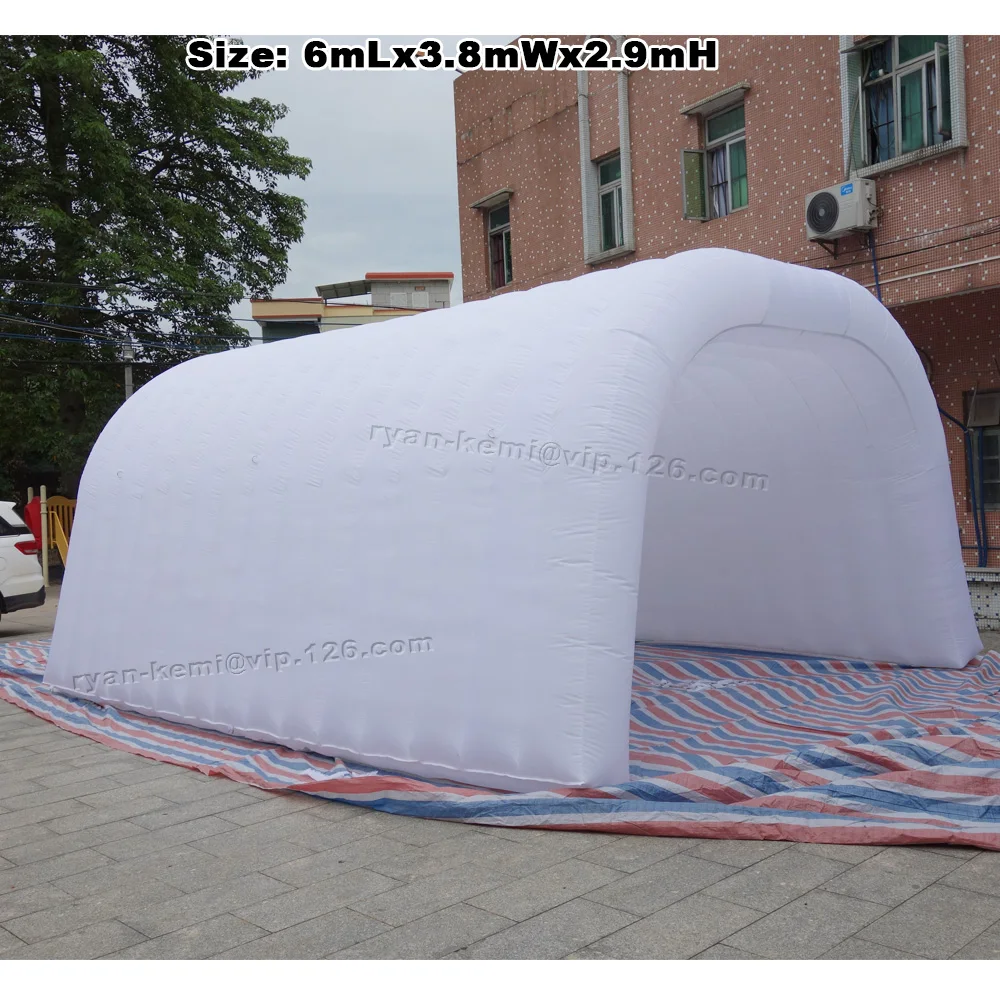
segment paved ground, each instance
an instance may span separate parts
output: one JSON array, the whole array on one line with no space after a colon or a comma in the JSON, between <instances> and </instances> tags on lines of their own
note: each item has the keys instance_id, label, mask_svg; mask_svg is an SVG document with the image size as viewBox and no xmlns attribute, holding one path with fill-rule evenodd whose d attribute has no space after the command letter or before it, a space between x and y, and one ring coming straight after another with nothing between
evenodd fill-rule
<instances>
[{"instance_id":1,"label":"paved ground","mask_svg":"<svg viewBox=\"0 0 1000 1000\"><path fill-rule=\"evenodd\" d=\"M0 958L814 958L1000 958L1000 854L952 848L871 848L502 830L393 816L304 796L269 793L101 747L0 701ZM46 608L0 620L0 640L50 635L56 592Z\"/></svg>"}]
</instances>

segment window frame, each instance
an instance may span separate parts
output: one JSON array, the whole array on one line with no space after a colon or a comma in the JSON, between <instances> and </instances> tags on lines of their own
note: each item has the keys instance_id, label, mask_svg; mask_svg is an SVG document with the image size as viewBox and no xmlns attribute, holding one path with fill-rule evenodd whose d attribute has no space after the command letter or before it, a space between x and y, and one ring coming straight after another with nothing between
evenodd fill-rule
<instances>
[{"instance_id":1,"label":"window frame","mask_svg":"<svg viewBox=\"0 0 1000 1000\"><path fill-rule=\"evenodd\" d=\"M489 281L491 290L499 290L510 286L513 282L510 206L510 199L485 210L485 217L487 236L487 261ZM506 208L508 213L506 222L496 225L492 224L493 213L502 208ZM501 259L494 260L494 242L498 241L501 249ZM504 282L496 283L497 267L502 263Z\"/></svg>"},{"instance_id":2,"label":"window frame","mask_svg":"<svg viewBox=\"0 0 1000 1000\"><path fill-rule=\"evenodd\" d=\"M885 36L860 46L861 68L857 83L863 170L890 169L884 165L903 158L923 158L939 148L948 146L955 139L954 128L944 131L944 108L947 101L950 118L954 113L950 87L946 99L942 86L942 62L948 59L950 80L950 42L935 41L930 51L901 62L899 55L900 36ZM872 160L872 127L868 94L879 88L885 88L887 81L892 100L892 154L878 160ZM920 145L908 150L903 150L903 121L901 95L901 80L918 71L920 75L921 128L922 140ZM884 46L891 42L891 67L885 76L869 80L869 61L872 52ZM928 74L930 66L934 66L934 122L928 122L930 112Z\"/></svg>"},{"instance_id":3,"label":"window frame","mask_svg":"<svg viewBox=\"0 0 1000 1000\"><path fill-rule=\"evenodd\" d=\"M597 209L601 254L612 253L623 248L625 244L623 199L620 151L595 162L598 180L597 195ZM610 245L606 245L603 207L604 197L609 194L613 194L614 206L615 241ZM619 163L618 177L604 184L600 183L601 167L616 161Z\"/></svg>"},{"instance_id":4,"label":"window frame","mask_svg":"<svg viewBox=\"0 0 1000 1000\"><path fill-rule=\"evenodd\" d=\"M749 207L749 173L746 152L747 147L745 98L741 97L724 107L700 117L699 128L703 145L701 149L682 149L681 154L681 174L683 193L683 218L705 222L726 217ZM733 191L732 159L733 147L742 143L743 147L744 164L746 171L747 189L746 202L733 208ZM710 123L722 116L730 113L737 108L744 108L744 122L741 127L711 139L709 135ZM716 210L713 190L723 185L713 185L712 180L713 157L720 154L722 154L725 171L724 196L726 211L720 215ZM694 169L701 175L694 181L694 187L700 190L704 211L700 215L690 203L689 195L692 185L687 174Z\"/></svg>"},{"instance_id":5,"label":"window frame","mask_svg":"<svg viewBox=\"0 0 1000 1000\"><path fill-rule=\"evenodd\" d=\"M984 460L996 460L1000 453L1000 424L980 424L972 427L974 400L987 396L1000 396L1000 390L984 390L986 391L965 394L965 416L966 424L972 433L972 467L968 469L968 455L966 460L967 470L966 502L971 510L973 495L980 496L984 485L993 486L995 499L984 501L982 505L984 510L991 511L1000 510L1000 461L997 461L997 472L995 477L981 477L979 471ZM986 436L996 441L995 455L985 456L983 447Z\"/></svg>"},{"instance_id":6,"label":"window frame","mask_svg":"<svg viewBox=\"0 0 1000 1000\"><path fill-rule=\"evenodd\" d=\"M707 199L706 204L709 219L722 218L747 208L749 204L748 191L746 204L733 207L732 188L732 147L742 142L744 149L744 162L746 162L746 142L745 101L740 101L704 117L703 123L704 137L706 192ZM725 170L724 191L726 210L723 214L716 214L713 194L712 173L712 156L722 153ZM738 106L744 110L744 124L739 128L712 139L709 138L709 127L711 122L735 110Z\"/></svg>"}]
</instances>

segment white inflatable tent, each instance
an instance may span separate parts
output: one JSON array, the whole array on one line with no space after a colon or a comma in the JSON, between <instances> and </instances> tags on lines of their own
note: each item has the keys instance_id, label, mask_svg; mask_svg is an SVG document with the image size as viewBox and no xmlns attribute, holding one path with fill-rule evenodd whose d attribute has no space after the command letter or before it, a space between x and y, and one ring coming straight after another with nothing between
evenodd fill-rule
<instances>
[{"instance_id":1,"label":"white inflatable tent","mask_svg":"<svg viewBox=\"0 0 1000 1000\"><path fill-rule=\"evenodd\" d=\"M836 275L724 250L697 250L388 323L197 358L158 376L121 408L101 435L86 466L46 682L101 703L396 770L502 789L602 785L626 781L633 646L636 638L958 668L981 650L965 582L942 425L919 358L892 316L862 286Z\"/></svg>"}]
</instances>

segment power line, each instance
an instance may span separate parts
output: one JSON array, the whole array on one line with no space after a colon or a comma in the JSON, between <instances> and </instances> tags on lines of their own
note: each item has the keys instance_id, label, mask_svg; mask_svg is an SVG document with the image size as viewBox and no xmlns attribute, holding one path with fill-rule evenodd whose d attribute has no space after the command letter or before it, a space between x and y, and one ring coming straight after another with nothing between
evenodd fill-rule
<instances>
[{"instance_id":1,"label":"power line","mask_svg":"<svg viewBox=\"0 0 1000 1000\"><path fill-rule=\"evenodd\" d=\"M982 232L962 237L958 237L923 247L913 248L886 255L879 254L880 265L884 261L910 257L914 255L946 247L953 246L972 240L984 238L1000 233L1000 226ZM835 271L853 267L870 265L870 259L863 250L851 251L860 255L857 259L840 263L834 263L820 269ZM889 272L884 272L885 276L899 272L901 267ZM975 247L974 249L983 249L986 247ZM801 260L792 263L803 263ZM813 260L822 258L809 258Z\"/></svg>"},{"instance_id":2,"label":"power line","mask_svg":"<svg viewBox=\"0 0 1000 1000\"><path fill-rule=\"evenodd\" d=\"M0 302L7 302L17 305L51 307L56 308L98 312L110 319L120 320L128 317L110 312L104 307L57 303L42 301L17 299L0 296ZM124 310L125 313L141 314L163 318L171 318L172 314L149 309L145 307L136 307L131 309ZM239 322L259 322L253 318L235 317L228 314L226 318ZM302 300L281 300L284 301L314 301L301 299Z\"/></svg>"},{"instance_id":3,"label":"power line","mask_svg":"<svg viewBox=\"0 0 1000 1000\"><path fill-rule=\"evenodd\" d=\"M904 235L891 240L885 240L880 244L876 243L876 251L879 251L885 247L894 245L901 242L920 239L930 236L934 236L957 229L969 228L970 226L983 223L1000 221L1000 216L986 217L970 223L957 223L953 225L917 234ZM793 263L803 264L812 261L828 259L828 255L824 253L794 261ZM866 248L851 252L863 253L867 252Z\"/></svg>"},{"instance_id":4,"label":"power line","mask_svg":"<svg viewBox=\"0 0 1000 1000\"><path fill-rule=\"evenodd\" d=\"M31 320L0 313L0 322L4 320L18 324L61 331L78 332L94 338L104 344L119 344L123 341L121 335L117 334L104 333L94 328L78 327L61 324L55 324L39 320ZM184 341L165 339L138 342L142 345L151 347L176 345L185 346ZM203 339L231 343L223 335L192 333L184 335L192 340ZM79 339L64 338L67 342L80 343ZM60 338L46 338L51 340Z\"/></svg>"},{"instance_id":5,"label":"power line","mask_svg":"<svg viewBox=\"0 0 1000 1000\"><path fill-rule=\"evenodd\" d=\"M56 308L99 312L107 318L116 321L128 320L129 316L111 313L101 307L64 304L30 300L24 300L5 297L0 297L0 301L25 306L50 306ZM143 313L148 316L171 319L173 314L163 312L159 312L142 307L126 311L134 313ZM237 317L224 313L225 318L237 322L243 322L252 323L261 321L255 318ZM64 329L82 330L91 328L71 327L63 325ZM310 300L281 300L285 301L312 301Z\"/></svg>"},{"instance_id":6,"label":"power line","mask_svg":"<svg viewBox=\"0 0 1000 1000\"><path fill-rule=\"evenodd\" d=\"M116 347L120 345L112 341L107 341L91 345L84 344L78 339L58 336L42 337L37 335L0 332L0 339L13 340L25 340L40 344L46 344L65 343L80 346L103 347ZM197 346L176 342L161 341L153 343L139 343L139 348L168 348L192 354L204 355L214 353L221 353L221 351L201 350ZM252 346L252 343L227 343L223 350Z\"/></svg>"},{"instance_id":7,"label":"power line","mask_svg":"<svg viewBox=\"0 0 1000 1000\"><path fill-rule=\"evenodd\" d=\"M6 276L0 276L0 282L14 284L22 284L69 288L81 291L118 291L124 287L144 288L150 286L137 282L123 280L106 285L86 284L75 282L67 282L48 279L35 279ZM198 292L178 289L177 294L191 298L218 298L216 294L205 292Z\"/></svg>"}]
</instances>

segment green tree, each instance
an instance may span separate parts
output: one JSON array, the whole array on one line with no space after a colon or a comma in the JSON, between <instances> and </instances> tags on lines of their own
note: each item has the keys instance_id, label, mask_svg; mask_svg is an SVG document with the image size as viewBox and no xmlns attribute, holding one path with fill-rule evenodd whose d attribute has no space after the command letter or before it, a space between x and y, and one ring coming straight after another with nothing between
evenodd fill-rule
<instances>
[{"instance_id":1,"label":"green tree","mask_svg":"<svg viewBox=\"0 0 1000 1000\"><path fill-rule=\"evenodd\" d=\"M127 339L136 344L136 383L198 353L247 344L247 333L230 318L229 308L246 295L265 296L286 277L288 246L301 238L305 203L279 189L282 179L307 177L310 161L291 154L286 141L272 132L288 109L259 98L239 99L231 91L256 72L189 71L185 62L187 36L0 36L0 492L46 466L58 470L58 489L75 496L82 466L98 433L123 398L122 348Z\"/></svg>"}]
</instances>

